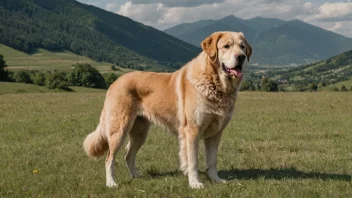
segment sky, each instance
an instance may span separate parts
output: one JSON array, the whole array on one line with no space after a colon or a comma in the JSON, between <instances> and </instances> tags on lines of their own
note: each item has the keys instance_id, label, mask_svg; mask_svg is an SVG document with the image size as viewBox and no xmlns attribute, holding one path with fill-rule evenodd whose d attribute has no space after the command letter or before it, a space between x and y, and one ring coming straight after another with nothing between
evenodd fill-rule
<instances>
[{"instance_id":1,"label":"sky","mask_svg":"<svg viewBox=\"0 0 352 198\"><path fill-rule=\"evenodd\" d=\"M247 19L259 16L269 18L277 18L287 20L298 19L314 25L352 38L352 0L312 0L308 1L300 0L78 0L81 2L99 7L106 10L131 18L134 20L156 28L162 30L183 23L188 23L206 19L220 19L226 16L233 15L243 19Z\"/></svg>"}]
</instances>

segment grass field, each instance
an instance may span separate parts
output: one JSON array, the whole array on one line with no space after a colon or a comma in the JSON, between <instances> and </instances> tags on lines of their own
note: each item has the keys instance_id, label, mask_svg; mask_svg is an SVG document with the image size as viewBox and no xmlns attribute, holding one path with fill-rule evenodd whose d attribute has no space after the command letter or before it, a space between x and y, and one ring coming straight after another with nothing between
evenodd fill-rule
<instances>
[{"instance_id":1,"label":"grass field","mask_svg":"<svg viewBox=\"0 0 352 198\"><path fill-rule=\"evenodd\" d=\"M89 58L77 55L71 52L67 51L52 52L44 49L38 49L35 53L31 54L27 54L4 45L0 43L0 54L2 54L8 66L7 69L12 70L26 69L33 70L51 70L55 69L62 70L68 70L72 69L72 65L78 63L87 63L95 67L102 72L112 72L110 63L100 63L93 60ZM116 73L120 74L125 73L132 70L129 69L117 67L119 69Z\"/></svg>"},{"instance_id":2,"label":"grass field","mask_svg":"<svg viewBox=\"0 0 352 198\"><path fill-rule=\"evenodd\" d=\"M32 84L15 83L11 82L0 82L0 94L5 94L24 93L42 93L61 92L67 92L67 91L52 89L48 89L47 87L43 86L39 86ZM75 92L94 93L104 93L107 91L103 89L97 89L82 87L70 87L72 91L69 92Z\"/></svg>"},{"instance_id":3,"label":"grass field","mask_svg":"<svg viewBox=\"0 0 352 198\"><path fill-rule=\"evenodd\" d=\"M220 147L218 163L219 175L229 180L228 184L213 184L205 177L203 148L201 144L200 161L201 180L206 185L204 190L189 190L187 179L178 169L178 147L176 138L157 127L153 127L146 142L137 156L137 166L144 176L137 179L130 179L123 158L125 151L119 152L117 157L115 174L119 188L105 188L104 158L94 160L88 159L82 148L82 143L86 135L95 129L104 100L104 93L66 93L8 94L0 95L0 154L1 158L0 169L0 197L271 197L352 197L352 183L351 179L352 169L352 96L351 92L343 93L326 92L314 93L276 93L242 92L239 96L235 116L225 131Z\"/></svg>"},{"instance_id":4,"label":"grass field","mask_svg":"<svg viewBox=\"0 0 352 198\"><path fill-rule=\"evenodd\" d=\"M351 89L352 87L352 79L350 79L348 80L339 82L334 85L339 88L340 89L341 89L342 85L346 85L344 86L348 89Z\"/></svg>"}]
</instances>

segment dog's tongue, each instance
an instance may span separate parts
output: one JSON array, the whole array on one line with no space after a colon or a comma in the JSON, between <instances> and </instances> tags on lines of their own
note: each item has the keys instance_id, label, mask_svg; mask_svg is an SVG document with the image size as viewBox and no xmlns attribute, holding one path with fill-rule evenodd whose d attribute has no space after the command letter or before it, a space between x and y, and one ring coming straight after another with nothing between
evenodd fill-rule
<instances>
[{"instance_id":1,"label":"dog's tongue","mask_svg":"<svg viewBox=\"0 0 352 198\"><path fill-rule=\"evenodd\" d=\"M231 75L234 75L238 78L242 78L243 72L237 69L231 69L230 72Z\"/></svg>"}]
</instances>

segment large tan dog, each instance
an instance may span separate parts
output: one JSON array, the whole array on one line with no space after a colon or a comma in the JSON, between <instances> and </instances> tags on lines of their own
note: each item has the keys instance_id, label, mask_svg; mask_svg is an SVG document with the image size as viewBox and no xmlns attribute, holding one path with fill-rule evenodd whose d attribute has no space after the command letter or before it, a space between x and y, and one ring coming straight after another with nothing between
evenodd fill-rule
<instances>
[{"instance_id":1,"label":"large tan dog","mask_svg":"<svg viewBox=\"0 0 352 198\"><path fill-rule=\"evenodd\" d=\"M253 51L242 33L232 32L216 32L204 40L201 44L203 51L194 59L177 71L173 73L132 72L124 75L111 85L107 93L99 124L94 132L88 135L84 142L84 149L89 156L101 156L108 150L106 161L106 185L110 187L116 186L113 175L115 155L120 149L127 135L129 136L129 142L127 148L126 162L130 173L133 178L139 176L135 166L135 158L138 151L146 139L150 123L161 125L167 128L178 137L180 146L180 168L188 177L190 188L200 188L204 185L198 180L198 150L199 140L203 138L205 147L207 172L210 179L216 182L226 182L218 177L217 170L217 153L220 139L223 131L230 120L234 112L236 97L243 77L242 69Z\"/></svg>"}]
</instances>

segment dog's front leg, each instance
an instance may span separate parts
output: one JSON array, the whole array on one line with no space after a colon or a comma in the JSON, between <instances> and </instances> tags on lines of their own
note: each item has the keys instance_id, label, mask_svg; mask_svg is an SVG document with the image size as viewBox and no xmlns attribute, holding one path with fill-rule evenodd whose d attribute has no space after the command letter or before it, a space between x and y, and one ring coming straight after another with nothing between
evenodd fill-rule
<instances>
[{"instance_id":1,"label":"dog's front leg","mask_svg":"<svg viewBox=\"0 0 352 198\"><path fill-rule=\"evenodd\" d=\"M219 183L224 183L227 181L223 179L222 179L218 176L217 169L217 156L219 144L222 135L222 131L213 136L205 139L204 140L205 151L206 157L206 164L207 174L212 181Z\"/></svg>"},{"instance_id":2,"label":"dog's front leg","mask_svg":"<svg viewBox=\"0 0 352 198\"><path fill-rule=\"evenodd\" d=\"M180 169L186 176L188 173L188 165L187 144L186 135L183 128L180 128L179 137L179 142L180 150L179 154L180 160Z\"/></svg>"},{"instance_id":3,"label":"dog's front leg","mask_svg":"<svg viewBox=\"0 0 352 198\"><path fill-rule=\"evenodd\" d=\"M185 127L186 138L187 144L187 148L188 168L188 178L189 184L191 188L198 189L204 187L202 183L200 181L199 183L198 174L198 157L199 137L199 127L195 126L189 126L189 125Z\"/></svg>"}]
</instances>

